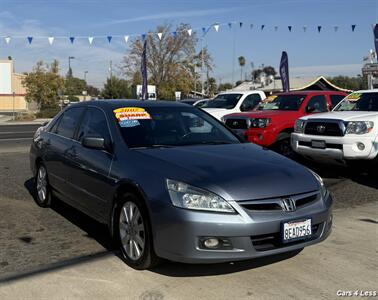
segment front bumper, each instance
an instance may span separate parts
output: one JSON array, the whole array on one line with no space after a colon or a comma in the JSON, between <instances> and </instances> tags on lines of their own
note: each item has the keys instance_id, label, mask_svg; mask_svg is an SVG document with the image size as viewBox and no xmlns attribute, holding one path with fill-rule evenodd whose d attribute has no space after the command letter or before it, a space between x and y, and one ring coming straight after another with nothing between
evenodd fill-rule
<instances>
[{"instance_id":1,"label":"front bumper","mask_svg":"<svg viewBox=\"0 0 378 300\"><path fill-rule=\"evenodd\" d=\"M291 144L294 151L302 155L317 159L333 159L338 160L367 159L365 160L374 159L378 154L378 137L353 135L340 137L308 135L297 133L292 133L291 138ZM323 141L327 144L325 149L313 148L310 143L315 140L316 141ZM364 150L359 150L356 143L363 143L365 147Z\"/></svg>"},{"instance_id":2,"label":"front bumper","mask_svg":"<svg viewBox=\"0 0 378 300\"><path fill-rule=\"evenodd\" d=\"M246 138L247 141L263 146L267 147L272 145L276 140L277 135L275 131L272 129L255 128L251 128L247 130L246 130L244 134Z\"/></svg>"},{"instance_id":3,"label":"front bumper","mask_svg":"<svg viewBox=\"0 0 378 300\"><path fill-rule=\"evenodd\" d=\"M326 239L330 235L332 224L332 199L329 194L327 200L320 199L315 202L293 212L271 211L250 213L234 202L233 206L241 213L237 214L220 214L186 210L173 207L174 211L160 212L159 219L166 222L155 227L154 238L154 246L157 255L168 260L189 263L213 263L242 260L278 254L295 250L318 243ZM282 222L302 219L311 217L313 228L313 235L305 240L285 244L281 243L280 231ZM202 248L200 243L201 237L210 237L225 238L231 242L233 248L225 250L211 250ZM275 246L264 249L261 244L261 238L276 238Z\"/></svg>"}]
</instances>

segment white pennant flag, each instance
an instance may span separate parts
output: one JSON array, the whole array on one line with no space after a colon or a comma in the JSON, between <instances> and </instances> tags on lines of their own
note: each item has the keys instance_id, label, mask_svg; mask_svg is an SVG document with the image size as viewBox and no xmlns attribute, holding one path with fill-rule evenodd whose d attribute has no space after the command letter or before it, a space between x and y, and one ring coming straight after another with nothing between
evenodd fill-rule
<instances>
[{"instance_id":1,"label":"white pennant flag","mask_svg":"<svg viewBox=\"0 0 378 300\"><path fill-rule=\"evenodd\" d=\"M219 30L219 24L215 24L214 27L215 31L218 32Z\"/></svg>"},{"instance_id":2,"label":"white pennant flag","mask_svg":"<svg viewBox=\"0 0 378 300\"><path fill-rule=\"evenodd\" d=\"M95 37L88 37L88 41L90 45L92 45L94 38Z\"/></svg>"},{"instance_id":3,"label":"white pennant flag","mask_svg":"<svg viewBox=\"0 0 378 300\"><path fill-rule=\"evenodd\" d=\"M160 41L162 37L162 33L160 32L158 33L157 34L157 35L159 39Z\"/></svg>"},{"instance_id":4,"label":"white pennant flag","mask_svg":"<svg viewBox=\"0 0 378 300\"><path fill-rule=\"evenodd\" d=\"M127 43L129 39L129 36L127 35L125 36L124 37L125 43Z\"/></svg>"},{"instance_id":5,"label":"white pennant flag","mask_svg":"<svg viewBox=\"0 0 378 300\"><path fill-rule=\"evenodd\" d=\"M5 37L5 40L6 44L9 44L11 40L11 37L7 36L9 37Z\"/></svg>"},{"instance_id":6,"label":"white pennant flag","mask_svg":"<svg viewBox=\"0 0 378 300\"><path fill-rule=\"evenodd\" d=\"M188 29L187 31L189 36L193 35L192 34L192 29Z\"/></svg>"},{"instance_id":7,"label":"white pennant flag","mask_svg":"<svg viewBox=\"0 0 378 300\"><path fill-rule=\"evenodd\" d=\"M48 41L50 45L52 45L54 41L54 37L48 37Z\"/></svg>"}]
</instances>

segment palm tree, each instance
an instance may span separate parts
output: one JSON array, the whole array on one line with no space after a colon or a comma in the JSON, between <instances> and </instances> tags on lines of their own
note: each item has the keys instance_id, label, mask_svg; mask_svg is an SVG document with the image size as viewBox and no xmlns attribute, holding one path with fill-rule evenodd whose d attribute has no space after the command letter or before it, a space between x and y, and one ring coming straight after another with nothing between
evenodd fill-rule
<instances>
[{"instance_id":1,"label":"palm tree","mask_svg":"<svg viewBox=\"0 0 378 300\"><path fill-rule=\"evenodd\" d=\"M238 57L238 61L241 68L241 81L243 81L243 68L245 65L246 61L244 57L243 56L239 56L241 57Z\"/></svg>"}]
</instances>

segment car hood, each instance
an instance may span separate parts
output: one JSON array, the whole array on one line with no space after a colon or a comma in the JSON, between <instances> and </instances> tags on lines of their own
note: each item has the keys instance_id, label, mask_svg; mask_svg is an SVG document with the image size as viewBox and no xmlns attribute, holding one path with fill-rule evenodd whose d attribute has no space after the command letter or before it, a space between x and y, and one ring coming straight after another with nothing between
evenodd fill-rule
<instances>
[{"instance_id":1,"label":"car hood","mask_svg":"<svg viewBox=\"0 0 378 300\"><path fill-rule=\"evenodd\" d=\"M372 119L373 118L377 118L378 116L378 112L364 111L332 111L334 112L322 113L308 116L301 118L306 120L313 119L337 119L345 121L349 121L358 120L368 121Z\"/></svg>"},{"instance_id":2,"label":"car hood","mask_svg":"<svg viewBox=\"0 0 378 300\"><path fill-rule=\"evenodd\" d=\"M152 159L161 173L167 178L184 182L214 192L228 200L247 200L280 197L313 191L319 188L317 180L308 169L276 153L253 144L231 144L227 145L197 146L189 146L159 149L149 149L137 150Z\"/></svg>"},{"instance_id":3,"label":"car hood","mask_svg":"<svg viewBox=\"0 0 378 300\"><path fill-rule=\"evenodd\" d=\"M289 119L296 118L300 115L302 115L301 112L297 111L292 111L272 110L267 110L265 111L253 111L249 112L239 113L228 114L226 118L235 117L256 118L273 118L278 117L286 119Z\"/></svg>"},{"instance_id":4,"label":"car hood","mask_svg":"<svg viewBox=\"0 0 378 300\"><path fill-rule=\"evenodd\" d=\"M229 114L234 111L233 110L221 108L201 108L205 111L210 114L214 117L220 120L221 118L227 114Z\"/></svg>"}]
</instances>

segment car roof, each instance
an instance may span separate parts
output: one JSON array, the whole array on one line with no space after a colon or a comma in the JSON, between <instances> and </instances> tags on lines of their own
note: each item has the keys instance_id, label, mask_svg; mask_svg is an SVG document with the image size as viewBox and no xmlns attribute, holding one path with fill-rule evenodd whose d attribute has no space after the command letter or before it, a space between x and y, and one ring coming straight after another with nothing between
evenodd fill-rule
<instances>
[{"instance_id":1,"label":"car roof","mask_svg":"<svg viewBox=\"0 0 378 300\"><path fill-rule=\"evenodd\" d=\"M188 104L182 103L175 101L148 100L127 100L113 99L111 100L94 100L82 102L73 105L70 107L81 106L96 106L98 107L114 109L122 107L139 107L143 108L154 107L188 107Z\"/></svg>"},{"instance_id":2,"label":"car roof","mask_svg":"<svg viewBox=\"0 0 378 300\"><path fill-rule=\"evenodd\" d=\"M304 91L299 91L281 92L274 95L306 95L315 93L320 94L348 94L345 92L339 91L321 90L308 90Z\"/></svg>"},{"instance_id":3,"label":"car roof","mask_svg":"<svg viewBox=\"0 0 378 300\"><path fill-rule=\"evenodd\" d=\"M226 91L218 93L217 95L228 94L251 94L264 93L263 91L257 90L243 90L245 91L241 90L243 91Z\"/></svg>"}]
</instances>

